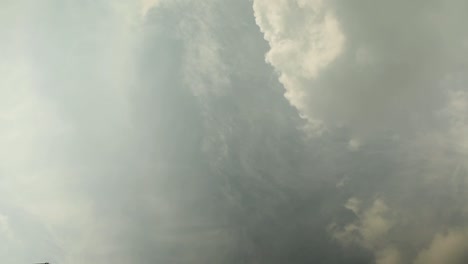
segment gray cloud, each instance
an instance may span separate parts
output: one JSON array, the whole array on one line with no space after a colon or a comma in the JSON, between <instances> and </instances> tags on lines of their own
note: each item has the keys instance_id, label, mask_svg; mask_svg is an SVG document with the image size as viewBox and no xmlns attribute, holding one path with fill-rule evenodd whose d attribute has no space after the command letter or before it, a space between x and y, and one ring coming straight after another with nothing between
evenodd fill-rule
<instances>
[{"instance_id":1,"label":"gray cloud","mask_svg":"<svg viewBox=\"0 0 468 264\"><path fill-rule=\"evenodd\" d=\"M462 1L429 2L315 1L232 1L228 0L94 1L43 1L39 3L23 0L2 2L0 30L0 47L6 54L0 65L0 199L0 242L8 246L0 250L0 257L6 261L30 263L44 259L56 263L110 262L117 263L360 263L396 264L405 263L463 263L466 240L466 181L467 127L466 62L465 5Z\"/></svg>"}]
</instances>

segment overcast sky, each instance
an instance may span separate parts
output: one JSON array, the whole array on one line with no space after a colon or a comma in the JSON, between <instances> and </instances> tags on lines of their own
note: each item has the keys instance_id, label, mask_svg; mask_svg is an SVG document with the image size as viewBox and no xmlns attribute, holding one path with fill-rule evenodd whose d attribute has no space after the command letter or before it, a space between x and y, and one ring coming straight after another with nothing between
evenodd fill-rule
<instances>
[{"instance_id":1,"label":"overcast sky","mask_svg":"<svg viewBox=\"0 0 468 264\"><path fill-rule=\"evenodd\" d=\"M222 264L342 264L468 264L468 4L467 0L381 0L0 0L0 260L5 263L30 263L43 261L68 264L97 263Z\"/></svg>"}]
</instances>

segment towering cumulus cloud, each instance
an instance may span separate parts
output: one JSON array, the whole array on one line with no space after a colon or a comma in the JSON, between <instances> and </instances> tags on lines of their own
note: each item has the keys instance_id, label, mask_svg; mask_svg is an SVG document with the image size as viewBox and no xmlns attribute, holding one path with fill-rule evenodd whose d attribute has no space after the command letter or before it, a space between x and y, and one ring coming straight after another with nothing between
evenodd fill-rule
<instances>
[{"instance_id":1,"label":"towering cumulus cloud","mask_svg":"<svg viewBox=\"0 0 468 264\"><path fill-rule=\"evenodd\" d=\"M345 245L356 244L373 251L377 263L410 263L414 259L415 263L463 263L467 257L460 252L466 249L463 231L452 231L449 225L462 226L466 207L455 202L465 199L465 195L452 189L464 188L466 173L463 165L466 161L466 115L466 75L468 36L462 26L466 21L467 4L462 1L435 2L431 1L393 1L389 2L369 1L267 1L256 0L253 4L257 23L271 47L265 58L276 70L285 89L285 97L314 129L308 133L322 132L324 128L331 133L344 128L349 132L349 149L364 152L371 151L378 156L360 164L362 173L375 178L383 177L381 183L363 182L365 176L355 176L356 188L370 187L369 194L378 195L397 203L393 209L383 206L379 197L368 210L363 212L352 197L345 206L359 218L358 222L345 225L339 231L333 223L330 231L336 239ZM442 229L428 245L432 231L408 231L413 221L420 221L430 229ZM380 215L387 211L392 212L391 220ZM351 191L362 196L366 191L355 189ZM427 215L431 209L439 211L439 215ZM423 205L434 199L438 201L437 205ZM419 247L426 248L415 258ZM380 166L371 169L373 165L381 162ZM383 146L385 141L393 147ZM430 194L421 194L426 189ZM349 183L354 180L346 176ZM338 186L344 186L344 180Z\"/></svg>"},{"instance_id":2,"label":"towering cumulus cloud","mask_svg":"<svg viewBox=\"0 0 468 264\"><path fill-rule=\"evenodd\" d=\"M286 90L285 96L306 119L324 122L326 126L347 125L360 132L380 130L391 130L401 133L408 129L427 125L431 120L434 111L444 103L440 83L443 78L466 65L467 37L461 25L467 22L463 12L466 8L464 1L452 1L441 3L422 1L393 1L386 3L371 1L267 1L255 0L254 5L256 20L271 48L267 55L267 61L273 65L280 75L280 80Z\"/></svg>"},{"instance_id":3,"label":"towering cumulus cloud","mask_svg":"<svg viewBox=\"0 0 468 264\"><path fill-rule=\"evenodd\" d=\"M280 75L280 81L286 90L285 96L299 111L302 117L312 124L313 128L320 129L321 121L318 116L312 115L308 99L313 88L307 82L316 79L327 66L332 63L343 51L345 40L338 21L333 13L324 1L285 1L281 0L275 1L268 1L256 0L253 5L256 21L271 47L270 51L267 53L266 60L276 68Z\"/></svg>"},{"instance_id":4,"label":"towering cumulus cloud","mask_svg":"<svg viewBox=\"0 0 468 264\"><path fill-rule=\"evenodd\" d=\"M72 0L0 0L0 215L0 258L6 263L77 263L278 264L288 263L359 264L468 264L468 177L468 68L468 2L461 0L432 1L318 0L98 0L94 1Z\"/></svg>"}]
</instances>

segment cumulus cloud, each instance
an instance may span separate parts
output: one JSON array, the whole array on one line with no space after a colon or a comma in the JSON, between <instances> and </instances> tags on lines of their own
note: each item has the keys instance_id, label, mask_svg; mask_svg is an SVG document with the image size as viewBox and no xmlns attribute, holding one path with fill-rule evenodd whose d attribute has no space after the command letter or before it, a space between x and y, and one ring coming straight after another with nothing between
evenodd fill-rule
<instances>
[{"instance_id":1,"label":"cumulus cloud","mask_svg":"<svg viewBox=\"0 0 468 264\"><path fill-rule=\"evenodd\" d=\"M466 195L453 190L465 185L466 171L459 165L466 161L464 116L466 83L463 73L466 69L467 34L460 28L466 18L459 12L467 6L461 1L438 3L419 1L410 4L403 1L395 1L391 3L334 1L275 1L267 3L260 0L253 3L257 23L270 47L265 60L274 67L285 90L285 97L307 123L305 131L314 135L321 135L319 142L329 137L342 140L350 153L341 155L342 159L333 159L343 169L336 185L341 192L348 192L353 196L359 195L364 200L350 199L345 206L358 217L359 221L344 226L341 232L333 233L348 244L358 245L372 252L376 262L407 263L414 259L416 252L438 231L427 231L415 223L421 221L434 230L440 230L447 221L454 224L465 217L465 207L457 203ZM388 230L387 219L371 213L381 211L377 205L366 210L361 207L363 203L375 201L375 194L389 202L395 215L392 228ZM438 205L423 206L424 189L436 197ZM386 234L383 241L377 243L372 226ZM445 217L429 213L429 208L435 209ZM441 205L450 203L449 210ZM312 53L317 50L321 50L319 56ZM330 155L336 157L338 151Z\"/></svg>"},{"instance_id":2,"label":"cumulus cloud","mask_svg":"<svg viewBox=\"0 0 468 264\"><path fill-rule=\"evenodd\" d=\"M308 120L312 125L311 129L320 131L321 119L308 113L309 104L307 100L308 94L304 81L316 78L322 70L336 59L342 52L345 42L345 38L341 31L339 23L334 15L323 1L259 1L253 2L253 8L255 12L256 21L272 49L266 54L266 60L274 66L279 73L281 82L286 90L285 96L299 111L302 117Z\"/></svg>"},{"instance_id":3,"label":"cumulus cloud","mask_svg":"<svg viewBox=\"0 0 468 264\"><path fill-rule=\"evenodd\" d=\"M419 1L409 4L404 1L395 1L383 4L366 1L351 2L347 1L259 1L254 1L256 20L271 48L266 57L268 62L278 71L280 80L286 89L285 96L303 117L314 122L321 122L328 126L348 125L358 133L369 133L379 130L406 133L420 127L429 125L435 111L445 104L439 83L446 75L458 70L466 64L467 35L461 30L461 25L465 22L459 12L465 7L463 1L452 1L441 4Z\"/></svg>"}]
</instances>

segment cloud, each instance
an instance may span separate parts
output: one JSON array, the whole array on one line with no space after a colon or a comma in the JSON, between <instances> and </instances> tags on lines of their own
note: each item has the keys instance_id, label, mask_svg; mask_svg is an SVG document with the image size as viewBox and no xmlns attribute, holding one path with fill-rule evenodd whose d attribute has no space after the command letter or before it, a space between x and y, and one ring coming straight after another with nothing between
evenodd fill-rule
<instances>
[{"instance_id":1,"label":"cloud","mask_svg":"<svg viewBox=\"0 0 468 264\"><path fill-rule=\"evenodd\" d=\"M358 222L354 223L348 224L340 230L333 224L330 226L332 234L337 240L344 244L356 243L371 250L382 250L382 247L386 248L383 253L383 259L387 259L387 254L389 259L395 258L390 256L396 255L393 248L390 253L385 242L385 238L394 224L390 214L390 210L384 202L379 199L375 200L370 208L363 210L361 208L361 201L355 198L350 198L345 205L345 208L352 211L358 217Z\"/></svg>"},{"instance_id":2,"label":"cloud","mask_svg":"<svg viewBox=\"0 0 468 264\"><path fill-rule=\"evenodd\" d=\"M372 252L376 262L405 263L413 261L417 251L449 222L455 224L466 216L464 206L457 203L466 195L454 190L457 184L465 185L466 172L458 164L466 162L465 137L465 100L466 82L462 72L466 71L467 34L460 31L465 18L458 11L466 5L460 1L449 1L442 4L419 1L410 4L400 1L385 4L368 1L349 2L343 1L275 1L267 3L259 0L253 3L257 23L270 47L265 59L278 72L278 78L285 90L285 97L308 124L303 131L320 137L311 137L309 142L331 142L326 149L334 161L325 170L328 175L335 171L340 175L337 184L340 193L348 193L346 208L352 211L359 220L346 225L334 236L349 247L357 245ZM394 215L389 219L383 216L384 206L361 207L368 202L383 199L390 204ZM437 193L437 205L424 206L425 192ZM320 55L310 55L317 47L321 48ZM435 208L442 216L428 213ZM456 210L444 208L443 204L448 204ZM418 226L417 222L423 222L426 229ZM349 153L342 154L346 147ZM350 197L363 197L358 200Z\"/></svg>"},{"instance_id":3,"label":"cloud","mask_svg":"<svg viewBox=\"0 0 468 264\"><path fill-rule=\"evenodd\" d=\"M390 3L330 1L246 1L194 0L150 2L101 0L88 2L48 0L40 3L25 0L2 2L0 10L7 10L0 26L0 45L6 56L0 64L0 231L10 235L1 237L0 257L11 262L35 262L42 259L60 263L106 262L201 263L419 263L438 256L448 261L464 260L458 253L464 240L468 211L466 205L467 106L465 60L463 2L451 1L440 3L398 1Z\"/></svg>"},{"instance_id":4,"label":"cloud","mask_svg":"<svg viewBox=\"0 0 468 264\"><path fill-rule=\"evenodd\" d=\"M383 250L377 253L376 259L376 263L379 264L395 264L402 263L399 251L395 249L390 247L391 248L386 248Z\"/></svg>"},{"instance_id":5,"label":"cloud","mask_svg":"<svg viewBox=\"0 0 468 264\"><path fill-rule=\"evenodd\" d=\"M390 4L381 4L364 1L353 2L339 1L324 2L320 1L266 1L254 1L256 20L271 48L265 58L278 71L280 80L286 91L285 96L304 118L333 127L346 125L356 133L367 135L377 131L392 131L396 133L408 133L431 124L434 112L446 103L438 83L447 75L464 67L466 63L467 35L461 31L461 26L465 21L458 11L464 7L461 1L451 1L440 4L419 1L409 4L403 1L394 1ZM400 14L398 19L394 18L396 13Z\"/></svg>"},{"instance_id":6,"label":"cloud","mask_svg":"<svg viewBox=\"0 0 468 264\"><path fill-rule=\"evenodd\" d=\"M103 8L98 12L89 5L64 4L54 1L45 1L38 5L27 0L0 4L9 6L12 15L4 17L4 23L16 29L14 34L8 34L2 29L0 33L5 42L14 43L7 51L8 55L2 63L0 89L2 103L0 118L2 149L1 153L1 210L6 212L14 239L2 242L7 250L1 252L1 258L13 262L34 262L43 261L73 263L80 262L77 256L85 259L91 250L83 250L84 246L99 240L109 244L107 230L95 228L99 213L86 187L90 178L100 175L105 182L102 168L108 165L97 166L92 164L104 164L106 160L97 158L117 146L124 140L115 138L104 140L106 134L122 132L127 125L122 85L127 85L126 80L131 74L125 62L128 49L127 20L121 20L123 26L115 25L113 21L118 15L113 7L102 1L94 3ZM110 224L110 220L102 215L102 221ZM115 59L114 52L120 56ZM89 30L90 24L95 29Z\"/></svg>"},{"instance_id":7,"label":"cloud","mask_svg":"<svg viewBox=\"0 0 468 264\"><path fill-rule=\"evenodd\" d=\"M157 7L161 2L161 0L142 0L141 3L141 14L143 17L147 15L148 11L152 9L153 8Z\"/></svg>"},{"instance_id":8,"label":"cloud","mask_svg":"<svg viewBox=\"0 0 468 264\"><path fill-rule=\"evenodd\" d=\"M467 240L468 238L465 230L451 230L445 233L436 235L433 240L430 244L427 249L422 250L419 254L414 263L416 264L425 263L431 264L434 263L450 263L452 264L465 263L468 257L466 250Z\"/></svg>"},{"instance_id":9,"label":"cloud","mask_svg":"<svg viewBox=\"0 0 468 264\"><path fill-rule=\"evenodd\" d=\"M263 1L259 0L253 2L253 6L257 23L263 33L271 48L265 58L279 73L279 79L286 90L285 96L299 111L302 117L313 123L317 123L317 117L308 113L309 102L307 100L308 92L304 87L307 80L314 79L331 63L340 55L345 44L345 38L342 33L339 24L334 15L322 1Z\"/></svg>"}]
</instances>

